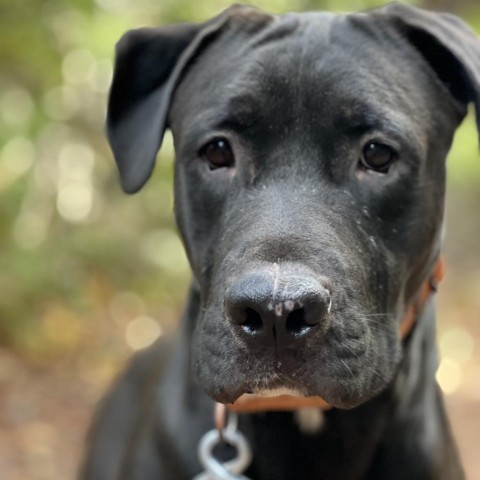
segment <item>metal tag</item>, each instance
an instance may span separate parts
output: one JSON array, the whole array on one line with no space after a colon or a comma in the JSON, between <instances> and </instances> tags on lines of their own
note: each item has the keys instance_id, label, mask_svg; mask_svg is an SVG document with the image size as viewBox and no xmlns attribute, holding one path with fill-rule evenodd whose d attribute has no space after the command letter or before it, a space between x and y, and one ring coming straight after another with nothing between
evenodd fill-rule
<instances>
[{"instance_id":1,"label":"metal tag","mask_svg":"<svg viewBox=\"0 0 480 480\"><path fill-rule=\"evenodd\" d=\"M217 429L211 430L204 435L201 439L198 448L198 457L205 471L195 476L193 480L250 480L242 474L250 465L252 458L251 449L245 437L237 430L238 418L236 414L230 413L228 419L228 423L225 429L221 430ZM219 461L214 457L213 452L214 447L222 442L226 442L236 449L237 453L234 459L224 463Z\"/></svg>"}]
</instances>

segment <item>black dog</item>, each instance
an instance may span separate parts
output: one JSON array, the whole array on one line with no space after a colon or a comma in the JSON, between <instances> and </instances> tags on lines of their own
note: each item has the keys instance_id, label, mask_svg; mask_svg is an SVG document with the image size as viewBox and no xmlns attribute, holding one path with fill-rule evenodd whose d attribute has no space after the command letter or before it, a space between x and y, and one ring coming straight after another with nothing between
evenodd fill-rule
<instances>
[{"instance_id":1,"label":"black dog","mask_svg":"<svg viewBox=\"0 0 480 480\"><path fill-rule=\"evenodd\" d=\"M200 437L213 426L214 401L264 412L240 414L239 428L252 447L253 460L245 475L256 480L331 480L462 479L463 475L435 378L437 364L432 290L438 276L445 188L445 158L457 127L472 101L480 112L480 42L458 18L394 4L380 9L345 16L320 13L270 15L249 7L235 6L205 24L187 24L128 32L119 43L109 104L108 134L126 192L137 192L150 176L165 128L172 128L176 151L175 213L194 276L185 316L171 354L166 344L158 344L138 356L104 403L90 437L90 449L82 476L89 480L131 480L190 479L201 471L196 452ZM303 406L328 404L322 422L307 423ZM279 395L290 404L284 413L272 397Z\"/></svg>"}]
</instances>

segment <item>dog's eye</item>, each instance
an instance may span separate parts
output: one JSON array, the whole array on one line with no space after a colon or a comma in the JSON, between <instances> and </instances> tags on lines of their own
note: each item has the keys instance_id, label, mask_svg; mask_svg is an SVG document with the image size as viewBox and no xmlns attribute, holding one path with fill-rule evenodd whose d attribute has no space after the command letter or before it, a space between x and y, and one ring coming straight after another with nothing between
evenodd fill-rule
<instances>
[{"instance_id":1,"label":"dog's eye","mask_svg":"<svg viewBox=\"0 0 480 480\"><path fill-rule=\"evenodd\" d=\"M207 161L210 168L212 170L224 167L231 167L234 163L234 157L233 152L229 143L225 138L217 138L204 146L200 152L201 156Z\"/></svg>"},{"instance_id":2,"label":"dog's eye","mask_svg":"<svg viewBox=\"0 0 480 480\"><path fill-rule=\"evenodd\" d=\"M361 158L361 163L365 168L381 172L387 172L389 167L395 158L395 151L387 145L376 142L371 142L364 147Z\"/></svg>"}]
</instances>

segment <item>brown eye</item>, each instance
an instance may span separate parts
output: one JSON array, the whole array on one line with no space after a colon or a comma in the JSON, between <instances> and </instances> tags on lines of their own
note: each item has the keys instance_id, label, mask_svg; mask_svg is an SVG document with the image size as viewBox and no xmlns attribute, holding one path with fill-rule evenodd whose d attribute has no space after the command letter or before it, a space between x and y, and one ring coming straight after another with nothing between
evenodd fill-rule
<instances>
[{"instance_id":1,"label":"brown eye","mask_svg":"<svg viewBox=\"0 0 480 480\"><path fill-rule=\"evenodd\" d=\"M395 158L395 151L387 145L375 142L368 143L363 150L361 159L361 163L365 168L381 172L387 172L389 167Z\"/></svg>"},{"instance_id":2,"label":"brown eye","mask_svg":"<svg viewBox=\"0 0 480 480\"><path fill-rule=\"evenodd\" d=\"M200 153L203 158L207 161L211 170L212 170L224 167L232 167L234 164L234 156L231 148L229 143L226 139L222 138L218 138L210 142L202 149Z\"/></svg>"}]
</instances>

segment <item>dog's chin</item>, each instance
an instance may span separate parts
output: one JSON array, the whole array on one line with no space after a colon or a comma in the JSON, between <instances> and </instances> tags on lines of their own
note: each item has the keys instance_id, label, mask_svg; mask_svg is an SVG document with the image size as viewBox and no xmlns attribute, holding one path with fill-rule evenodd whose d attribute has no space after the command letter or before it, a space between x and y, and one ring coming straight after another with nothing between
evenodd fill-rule
<instances>
[{"instance_id":1,"label":"dog's chin","mask_svg":"<svg viewBox=\"0 0 480 480\"><path fill-rule=\"evenodd\" d=\"M206 393L216 402L234 406L241 411L244 404L246 412L251 409L248 404L256 403L259 407L252 410L262 410L261 406L265 404L265 410L280 410L279 404L290 406L286 410L305 407L351 409L359 406L376 396L380 391L360 392L352 391L348 388L344 388L339 384L330 384L326 382L319 388L312 389L301 386L290 387L277 384L253 388L245 385L238 385L228 387L210 386L214 388L206 388ZM278 406L275 399L279 399ZM269 404L273 407L268 408Z\"/></svg>"}]
</instances>

